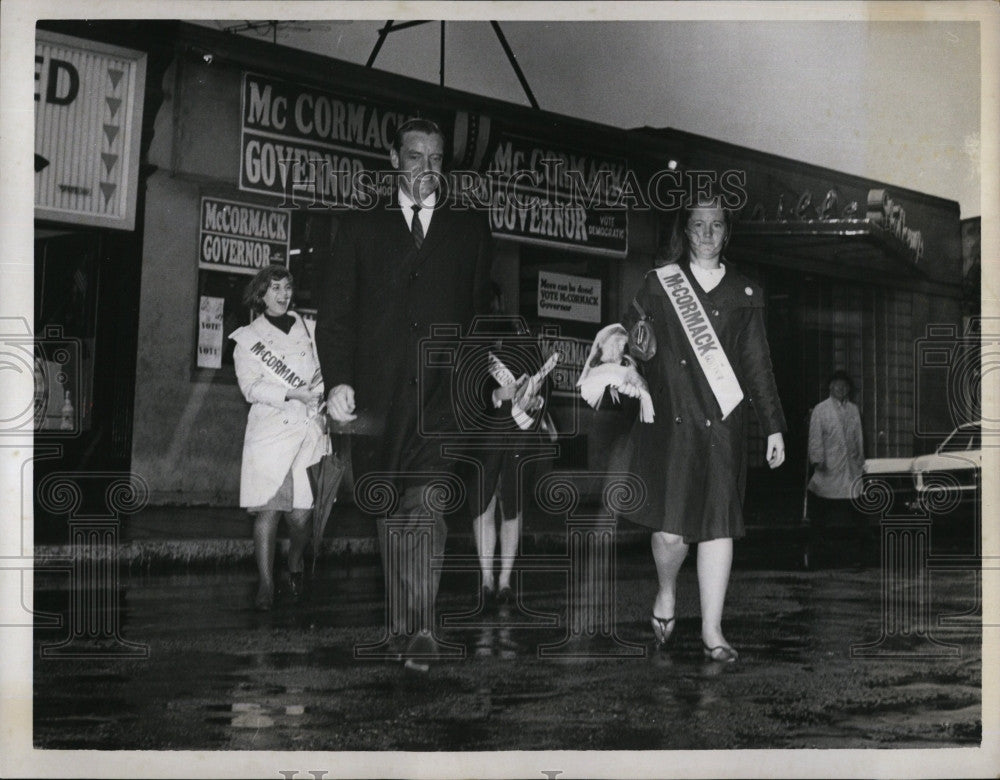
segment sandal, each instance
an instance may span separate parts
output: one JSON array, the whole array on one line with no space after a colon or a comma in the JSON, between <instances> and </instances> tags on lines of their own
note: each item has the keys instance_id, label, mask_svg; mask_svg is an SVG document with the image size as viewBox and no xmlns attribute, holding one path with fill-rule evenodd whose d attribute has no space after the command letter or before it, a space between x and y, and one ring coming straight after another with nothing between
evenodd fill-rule
<instances>
[{"instance_id":1,"label":"sandal","mask_svg":"<svg viewBox=\"0 0 1000 780\"><path fill-rule=\"evenodd\" d=\"M703 643L703 652L706 660L721 663L735 663L739 656L738 652L733 648L727 645L719 645L711 648Z\"/></svg>"},{"instance_id":2,"label":"sandal","mask_svg":"<svg viewBox=\"0 0 1000 780\"><path fill-rule=\"evenodd\" d=\"M667 618L662 618L652 615L651 620L657 650L661 650L665 648L673 633L675 621L675 617Z\"/></svg>"}]
</instances>

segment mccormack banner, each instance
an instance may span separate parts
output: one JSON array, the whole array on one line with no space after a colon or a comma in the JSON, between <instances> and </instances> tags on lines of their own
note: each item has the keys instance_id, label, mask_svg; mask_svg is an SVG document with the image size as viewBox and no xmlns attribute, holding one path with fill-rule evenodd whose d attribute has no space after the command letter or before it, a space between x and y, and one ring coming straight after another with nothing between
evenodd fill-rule
<instances>
[{"instance_id":1,"label":"mccormack banner","mask_svg":"<svg viewBox=\"0 0 1000 780\"><path fill-rule=\"evenodd\" d=\"M628 247L628 229L627 208L621 200L622 185L628 172L626 162L623 158L600 157L563 147L557 148L517 136L500 134L492 158L487 161L487 181L491 189L490 205L492 233L525 241L616 255L626 255Z\"/></svg>"},{"instance_id":2,"label":"mccormack banner","mask_svg":"<svg viewBox=\"0 0 1000 780\"><path fill-rule=\"evenodd\" d=\"M287 265L290 241L290 211L204 196L201 205L199 248L199 268L251 274L272 263Z\"/></svg>"},{"instance_id":3,"label":"mccormack banner","mask_svg":"<svg viewBox=\"0 0 1000 780\"><path fill-rule=\"evenodd\" d=\"M257 74L244 73L242 94L240 190L277 196L301 204L323 206L352 205L359 174L388 168L390 147L397 127L411 115L405 106L391 106L358 100Z\"/></svg>"}]
</instances>

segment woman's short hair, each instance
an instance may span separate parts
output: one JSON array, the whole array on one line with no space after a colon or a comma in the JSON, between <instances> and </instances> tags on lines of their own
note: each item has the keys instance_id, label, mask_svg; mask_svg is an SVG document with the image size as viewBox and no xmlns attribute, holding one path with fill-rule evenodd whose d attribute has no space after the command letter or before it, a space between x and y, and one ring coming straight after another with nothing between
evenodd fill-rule
<instances>
[{"instance_id":1,"label":"woman's short hair","mask_svg":"<svg viewBox=\"0 0 1000 780\"><path fill-rule=\"evenodd\" d=\"M657 254L657 265L686 262L689 255L690 247L686 229L691 215L694 209L718 206L722 208L726 231L722 248L724 252L731 237L735 214L733 210L725 207L723 198L716 187L696 192L693 197L684 199L684 204L674 213L666 243L662 241Z\"/></svg>"},{"instance_id":2,"label":"woman's short hair","mask_svg":"<svg viewBox=\"0 0 1000 780\"><path fill-rule=\"evenodd\" d=\"M263 299L272 282L287 279L290 286L295 287L292 275L288 269L281 265L271 264L258 271L250 281L245 289L242 302L256 313L262 312L266 309Z\"/></svg>"},{"instance_id":3,"label":"woman's short hair","mask_svg":"<svg viewBox=\"0 0 1000 780\"><path fill-rule=\"evenodd\" d=\"M415 132L439 136L443 143L446 139L444 133L438 124L431 120L424 118L412 118L405 121L397 127L392 143L392 148L398 155L401 150L403 139L406 133Z\"/></svg>"}]
</instances>

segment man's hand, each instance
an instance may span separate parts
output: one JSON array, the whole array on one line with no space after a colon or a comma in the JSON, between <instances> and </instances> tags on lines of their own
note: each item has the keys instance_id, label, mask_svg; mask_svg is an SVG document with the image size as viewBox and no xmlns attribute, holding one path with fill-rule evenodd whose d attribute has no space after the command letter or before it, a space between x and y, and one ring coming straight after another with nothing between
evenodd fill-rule
<instances>
[{"instance_id":1,"label":"man's hand","mask_svg":"<svg viewBox=\"0 0 1000 780\"><path fill-rule=\"evenodd\" d=\"M539 389L538 384L526 375L522 375L517 381L517 390L512 400L513 405L527 412L531 412L536 411L542 407L544 402L538 393Z\"/></svg>"},{"instance_id":2,"label":"man's hand","mask_svg":"<svg viewBox=\"0 0 1000 780\"><path fill-rule=\"evenodd\" d=\"M767 462L770 468L774 469L782 465L785 459L785 450L783 436L780 432L768 435L766 452Z\"/></svg>"},{"instance_id":3,"label":"man's hand","mask_svg":"<svg viewBox=\"0 0 1000 780\"><path fill-rule=\"evenodd\" d=\"M355 411L355 398L353 389L350 385L342 384L334 387L328 393L326 410L330 417L337 422L349 422L356 419Z\"/></svg>"}]
</instances>

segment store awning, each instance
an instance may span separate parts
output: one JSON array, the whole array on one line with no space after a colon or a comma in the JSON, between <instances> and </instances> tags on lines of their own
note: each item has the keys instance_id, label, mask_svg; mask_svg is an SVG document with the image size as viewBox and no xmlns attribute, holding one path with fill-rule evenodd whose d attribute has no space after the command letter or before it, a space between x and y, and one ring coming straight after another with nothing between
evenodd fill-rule
<instances>
[{"instance_id":1,"label":"store awning","mask_svg":"<svg viewBox=\"0 0 1000 780\"><path fill-rule=\"evenodd\" d=\"M735 226L729 249L732 253L746 254L761 262L772 262L782 265L795 265L803 270L873 280L923 279L924 275L919 264L920 253L877 223L864 219L842 219L776 222L741 222Z\"/></svg>"}]
</instances>

